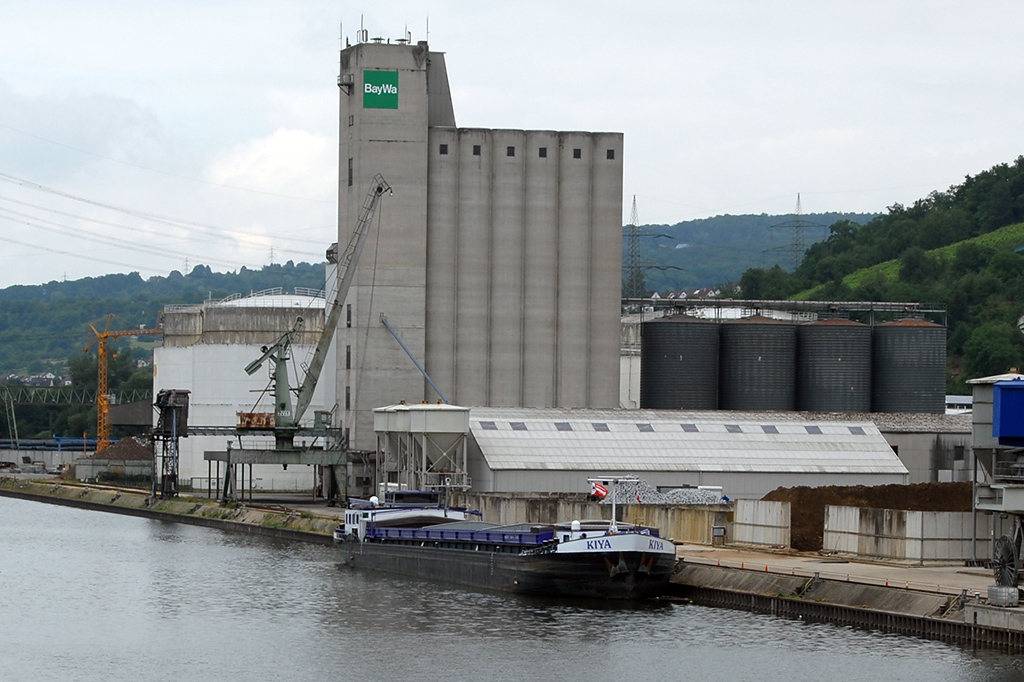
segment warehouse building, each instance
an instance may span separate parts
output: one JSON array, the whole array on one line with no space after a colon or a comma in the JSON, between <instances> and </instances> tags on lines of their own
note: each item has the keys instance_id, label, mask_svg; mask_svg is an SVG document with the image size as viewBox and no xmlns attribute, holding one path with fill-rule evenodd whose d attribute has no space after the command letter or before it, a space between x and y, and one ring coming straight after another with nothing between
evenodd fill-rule
<instances>
[{"instance_id":1,"label":"warehouse building","mask_svg":"<svg viewBox=\"0 0 1024 682\"><path fill-rule=\"evenodd\" d=\"M337 338L337 355L348 359L337 372L337 394L354 449L374 449L373 408L400 402L435 401L439 397L381 321L383 317L433 380L441 394L452 403L473 405L612 408L618 405L618 379L623 139L621 134L457 128L443 53L429 51L427 44L368 42L363 41L341 50L340 103L339 243L347 242L375 174L381 174L394 190L382 203L368 237L346 305L346 321Z\"/></svg>"},{"instance_id":2,"label":"warehouse building","mask_svg":"<svg viewBox=\"0 0 1024 682\"><path fill-rule=\"evenodd\" d=\"M618 474L634 475L661 489L694 486L719 486L728 497L757 499L779 486L863 485L906 484L910 474L871 420L855 421L816 419L796 413L575 409L485 408L436 405L395 405L377 410L377 429L382 475L392 472L391 483L409 488L437 484L447 477L452 484L470 484L474 492L527 493L588 492L587 478Z\"/></svg>"}]
</instances>

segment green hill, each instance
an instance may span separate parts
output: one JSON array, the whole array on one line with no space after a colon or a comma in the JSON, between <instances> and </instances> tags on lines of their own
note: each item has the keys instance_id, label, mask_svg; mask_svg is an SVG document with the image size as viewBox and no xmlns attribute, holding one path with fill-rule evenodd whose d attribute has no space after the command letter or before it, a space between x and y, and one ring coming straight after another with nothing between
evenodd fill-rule
<instances>
[{"instance_id":1,"label":"green hill","mask_svg":"<svg viewBox=\"0 0 1024 682\"><path fill-rule=\"evenodd\" d=\"M158 311L166 304L200 302L208 298L221 299L229 295L280 287L287 291L302 287L318 290L324 286L325 264L289 263L269 265L259 270L242 269L236 273L216 273L206 266L196 266L187 276L175 271L164 277L141 278L138 273L118 274L31 286L13 286L0 290L0 376L13 373L23 376L45 371L61 374L67 371L69 358L81 356L84 348L95 336L88 325L103 329L109 313L116 314L113 329L123 329L141 326L152 327L156 322ZM140 337L139 341L119 340L118 347L135 346L134 354L137 360L149 358L159 337Z\"/></svg>"},{"instance_id":2,"label":"green hill","mask_svg":"<svg viewBox=\"0 0 1024 682\"><path fill-rule=\"evenodd\" d=\"M943 263L953 263L960 247L970 244L983 250L990 249L994 251L1014 251L1024 245L1024 222L1004 227L984 235L924 252L928 258ZM858 270L843 277L842 284L851 289L857 289L874 280L882 278L888 282L898 282L901 264L900 259L892 259L873 266ZM823 284L793 295L798 300L817 300L827 293L827 286Z\"/></svg>"},{"instance_id":3,"label":"green hill","mask_svg":"<svg viewBox=\"0 0 1024 682\"><path fill-rule=\"evenodd\" d=\"M934 192L909 207L898 205L862 225L842 220L830 226L830 237L811 246L797 270L791 274L779 268L746 270L740 280L743 297L878 301L913 301L945 305L947 312L948 391L967 392L965 379L1004 372L1010 367L1024 367L1024 337L1017 328L1024 313L1024 196L1024 156L1009 164L1000 164L942 192Z\"/></svg>"},{"instance_id":4,"label":"green hill","mask_svg":"<svg viewBox=\"0 0 1024 682\"><path fill-rule=\"evenodd\" d=\"M722 215L672 224L650 224L640 226L639 259L644 269L645 289L660 292L710 287L737 282L745 270L756 267L769 268L777 264L786 269L792 269L792 230L783 226L799 219L803 225L804 244L813 244L828 237L828 226L840 221L862 224L874 218L874 214L833 213L773 215ZM624 266L628 261L629 240L624 238L623 251Z\"/></svg>"}]
</instances>

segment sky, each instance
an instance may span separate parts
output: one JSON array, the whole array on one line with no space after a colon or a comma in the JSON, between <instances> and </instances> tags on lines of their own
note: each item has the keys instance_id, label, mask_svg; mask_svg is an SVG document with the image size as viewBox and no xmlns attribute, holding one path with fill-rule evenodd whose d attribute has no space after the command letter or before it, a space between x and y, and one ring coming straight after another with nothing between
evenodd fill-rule
<instances>
[{"instance_id":1,"label":"sky","mask_svg":"<svg viewBox=\"0 0 1024 682\"><path fill-rule=\"evenodd\" d=\"M623 223L636 196L640 224L669 224L722 214L792 214L799 192L802 212L880 212L897 202L906 205L1024 152L1024 40L1024 2L961 3L846 1L649 0L643 3L565 0L472 1L180 0L164 3L117 0L5 0L0 7L0 287L137 271L145 278L204 265L221 272L289 261L318 262L337 235L338 63L342 35L353 41L361 21L371 36L397 39L407 31L445 54L457 123L466 127L608 131L624 132Z\"/></svg>"}]
</instances>

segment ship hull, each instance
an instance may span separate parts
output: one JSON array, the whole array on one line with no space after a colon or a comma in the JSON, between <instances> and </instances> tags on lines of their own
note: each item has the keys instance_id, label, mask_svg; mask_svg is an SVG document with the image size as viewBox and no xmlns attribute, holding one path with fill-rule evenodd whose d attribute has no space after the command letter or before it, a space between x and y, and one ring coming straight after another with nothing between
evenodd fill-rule
<instances>
[{"instance_id":1,"label":"ship hull","mask_svg":"<svg viewBox=\"0 0 1024 682\"><path fill-rule=\"evenodd\" d=\"M633 551L603 551L564 553L515 553L468 548L439 547L381 542L345 541L341 546L344 563L356 568L445 582L468 587L514 593L577 598L628 600L651 599L664 593L676 562L674 554Z\"/></svg>"}]
</instances>

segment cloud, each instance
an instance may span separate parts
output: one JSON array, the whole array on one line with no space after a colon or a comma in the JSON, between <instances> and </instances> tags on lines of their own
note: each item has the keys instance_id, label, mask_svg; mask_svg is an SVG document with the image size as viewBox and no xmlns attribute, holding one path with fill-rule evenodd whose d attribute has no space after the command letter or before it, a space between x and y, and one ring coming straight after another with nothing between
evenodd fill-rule
<instances>
[{"instance_id":1,"label":"cloud","mask_svg":"<svg viewBox=\"0 0 1024 682\"><path fill-rule=\"evenodd\" d=\"M152 163L167 156L169 147L161 123L152 111L127 98L98 93L82 93L24 95L0 80L0 155L5 173L29 175L34 181L45 182L68 178L101 157L133 163Z\"/></svg>"},{"instance_id":2,"label":"cloud","mask_svg":"<svg viewBox=\"0 0 1024 682\"><path fill-rule=\"evenodd\" d=\"M332 200L336 192L338 162L335 142L332 138L300 130L281 128L266 138L254 139L238 144L216 156L207 167L204 177L211 182L281 195L323 200Z\"/></svg>"}]
</instances>

